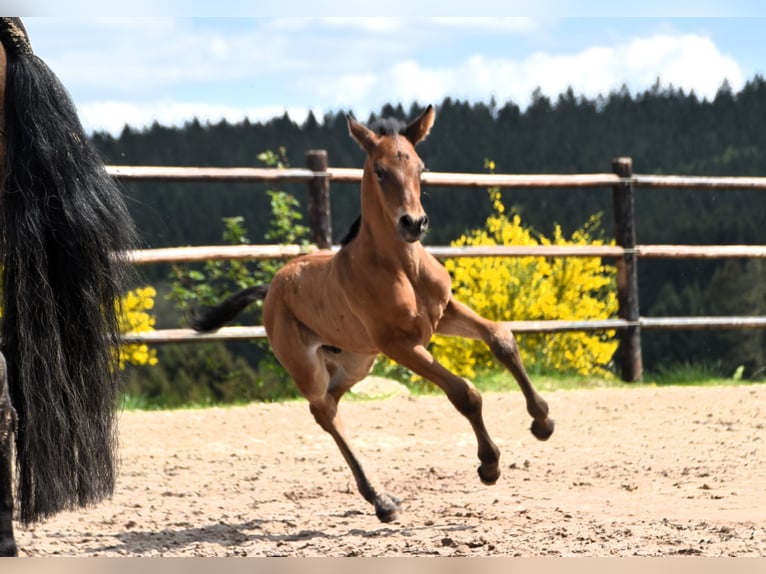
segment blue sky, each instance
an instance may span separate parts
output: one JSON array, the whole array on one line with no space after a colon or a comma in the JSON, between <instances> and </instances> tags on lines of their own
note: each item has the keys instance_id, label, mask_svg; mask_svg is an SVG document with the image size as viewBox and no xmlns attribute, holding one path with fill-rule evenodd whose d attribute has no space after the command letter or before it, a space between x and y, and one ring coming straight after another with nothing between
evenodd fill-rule
<instances>
[{"instance_id":1,"label":"blue sky","mask_svg":"<svg viewBox=\"0 0 766 574\"><path fill-rule=\"evenodd\" d=\"M446 97L487 102L493 97L500 105L509 100L524 107L537 87L553 99L570 85L579 96L596 97L627 85L632 94L649 88L656 82L694 91L700 98L712 98L725 79L736 91L757 74L766 75L766 12L761 2L731 1L724 6L703 0L670 10L667 4L649 1L629 15L611 14L612 3L577 3L577 14L568 2L550 1L495 4L479 0L471 4L474 14L495 14L491 16L453 16L461 10L442 10L453 17L364 17L344 9L359 3L328 2L320 18L301 2L282 3L283 15L257 15L233 1L215 4L159 2L145 9L143 0L130 11L64 11L58 3L32 2L22 12L36 53L53 68L73 96L86 129L118 133L126 123L138 129L151 124L178 125L197 117L202 121L266 120L287 111L299 123L311 109L320 120L325 112L348 110L363 118L386 103L439 103ZM405 3L393 0L391 5L402 13ZM419 13L430 3L418 3ZM514 12L507 7L527 6Z\"/></svg>"}]
</instances>

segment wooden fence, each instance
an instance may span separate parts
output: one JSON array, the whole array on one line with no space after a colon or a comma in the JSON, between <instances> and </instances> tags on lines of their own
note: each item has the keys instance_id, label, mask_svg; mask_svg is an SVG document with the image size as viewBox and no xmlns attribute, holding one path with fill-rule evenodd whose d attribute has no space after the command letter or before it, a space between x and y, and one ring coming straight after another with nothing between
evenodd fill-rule
<instances>
[{"instance_id":1,"label":"wooden fence","mask_svg":"<svg viewBox=\"0 0 766 574\"><path fill-rule=\"evenodd\" d=\"M641 329L766 329L766 316L692 317L641 317L639 311L638 273L637 262L638 258L766 258L766 245L637 245L635 239L634 191L635 187L709 190L728 189L766 190L766 177L706 177L634 175L630 158L613 159L611 173L564 175L537 175L477 174L425 172L422 177L423 186L530 188L612 188L615 246L549 246L427 247L437 258L498 256L603 257L616 259L617 275L618 318L584 321L512 321L506 323L515 332L560 332L564 331L617 330L620 339L617 357L623 381L638 381L642 378ZM285 259L317 249L338 249L331 242L330 204L330 182L361 183L362 169L328 168L326 151L312 150L306 153L306 169L107 166L108 174L121 181L159 181L306 182L312 246L254 245L186 247L139 250L129 254L137 264L204 261L214 259ZM260 338L266 336L262 326L248 327L226 327L213 334L198 334L189 329L169 329L124 335L125 342L142 342L152 344Z\"/></svg>"}]
</instances>

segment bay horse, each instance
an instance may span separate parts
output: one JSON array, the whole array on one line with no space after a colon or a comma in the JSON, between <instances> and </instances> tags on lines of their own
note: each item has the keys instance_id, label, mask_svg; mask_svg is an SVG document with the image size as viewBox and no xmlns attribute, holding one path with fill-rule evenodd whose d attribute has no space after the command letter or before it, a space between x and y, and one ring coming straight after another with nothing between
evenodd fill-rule
<instances>
[{"instance_id":1,"label":"bay horse","mask_svg":"<svg viewBox=\"0 0 766 574\"><path fill-rule=\"evenodd\" d=\"M136 245L136 231L122 196L84 132L70 97L53 72L34 54L21 19L1 17L0 22L0 253L2 269L2 319L0 353L0 556L18 555L13 527L15 490L19 519L24 526L67 510L95 503L112 493L115 479L116 409L118 402L117 346L120 340L117 303L131 275L126 253Z\"/></svg>"},{"instance_id":2,"label":"bay horse","mask_svg":"<svg viewBox=\"0 0 766 574\"><path fill-rule=\"evenodd\" d=\"M331 435L353 473L360 494L373 506L380 522L396 520L400 501L372 485L347 439L338 410L339 401L346 391L367 375L380 352L441 388L455 407L470 423L478 441L479 475L482 482L493 485L499 477L499 451L489 435L482 416L482 396L469 381L450 372L431 355L426 347L434 333L482 340L513 375L524 394L527 410L533 420L530 431L540 440L547 440L554 428L545 400L536 392L523 365L513 333L503 325L483 318L452 297L450 276L444 267L419 242L430 224L420 201L420 177L425 167L414 147L428 135L436 113L431 105L409 124L387 119L370 128L347 116L349 133L366 153L361 186L361 215L337 252L321 251L291 260L275 276L272 283L241 290L214 307L198 310L191 318L192 327L201 333L218 329L254 301L263 298L263 322L273 351L309 403L310 410L319 426Z\"/></svg>"}]
</instances>

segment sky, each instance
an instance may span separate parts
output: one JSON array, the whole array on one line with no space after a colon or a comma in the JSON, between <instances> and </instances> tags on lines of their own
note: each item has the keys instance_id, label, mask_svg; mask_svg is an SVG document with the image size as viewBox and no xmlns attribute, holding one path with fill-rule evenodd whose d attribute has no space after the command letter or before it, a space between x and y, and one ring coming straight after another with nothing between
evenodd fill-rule
<instances>
[{"instance_id":1,"label":"sky","mask_svg":"<svg viewBox=\"0 0 766 574\"><path fill-rule=\"evenodd\" d=\"M88 2L54 3L27 0L24 20L35 51L55 72L72 95L86 130L119 134L126 124L141 130L156 121L163 125L182 125L196 117L203 122L265 121L286 112L300 124L311 109L319 121L327 112L350 111L362 119L386 104L439 104L446 98L489 103L492 97L500 107L509 100L524 109L536 88L553 100L570 86L576 95L594 98L627 86L632 95L650 88L658 81L711 100L725 80L735 92L756 75L766 75L766 2L735 0L725 3L702 0L670 10L670 4L648 1L632 13L613 13L614 3L577 3L577 9L562 1L525 2L526 9L509 10L520 3L462 2L462 9L435 11L447 16L407 15L404 1L388 0L403 16L368 16L341 1L324 3L321 16L314 4L286 1L281 14L253 13L236 2L202 3L190 1L181 9L173 2L159 2L147 8L141 0L127 8L86 10ZM433 2L418 3L420 14ZM474 14L493 14L474 16L464 14L467 4Z\"/></svg>"}]
</instances>

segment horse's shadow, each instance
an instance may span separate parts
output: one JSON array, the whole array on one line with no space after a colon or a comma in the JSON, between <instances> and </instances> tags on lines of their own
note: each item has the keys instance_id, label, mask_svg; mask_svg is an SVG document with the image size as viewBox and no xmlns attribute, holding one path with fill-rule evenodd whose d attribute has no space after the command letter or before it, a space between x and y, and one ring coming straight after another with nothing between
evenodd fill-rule
<instances>
[{"instance_id":1,"label":"horse's shadow","mask_svg":"<svg viewBox=\"0 0 766 574\"><path fill-rule=\"evenodd\" d=\"M338 539L346 536L385 537L395 535L399 529L387 527L365 529L353 528L347 531L338 533L329 533L321 530L307 529L284 533L273 533L272 531L295 527L294 523L288 520L265 520L256 519L235 524L221 523L198 527L180 528L168 528L161 530L128 530L115 535L120 544L109 544L93 550L98 554L115 552L130 556L153 555L173 552L191 546L204 543L231 549L234 555L237 547L247 545L254 542L262 542L273 545L273 554L278 555L289 552L287 546L284 552L280 552L279 543L291 543L321 539Z\"/></svg>"},{"instance_id":2,"label":"horse's shadow","mask_svg":"<svg viewBox=\"0 0 766 574\"><path fill-rule=\"evenodd\" d=\"M98 554L116 552L122 555L132 556L155 555L175 552L182 548L205 543L229 549L228 555L245 555L244 551L237 551L237 547L243 547L255 542L262 542L269 545L268 554L275 556L290 555L291 546L282 547L280 543L294 543L307 542L318 539L339 540L349 537L376 538L386 538L400 536L408 536L412 531L429 528L425 526L381 526L369 529L354 527L347 530L334 533L312 529L297 530L285 533L274 533L273 530L289 530L295 528L295 523L286 519L276 519L270 520L255 519L235 524L230 524L222 522L205 526L176 529L168 528L161 530L129 530L115 535L120 544L109 544L93 550ZM474 527L466 525L445 525L438 526L440 532L470 530ZM349 513L335 516L340 520Z\"/></svg>"}]
</instances>

